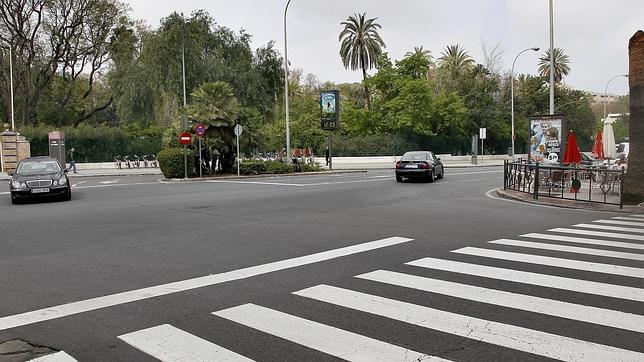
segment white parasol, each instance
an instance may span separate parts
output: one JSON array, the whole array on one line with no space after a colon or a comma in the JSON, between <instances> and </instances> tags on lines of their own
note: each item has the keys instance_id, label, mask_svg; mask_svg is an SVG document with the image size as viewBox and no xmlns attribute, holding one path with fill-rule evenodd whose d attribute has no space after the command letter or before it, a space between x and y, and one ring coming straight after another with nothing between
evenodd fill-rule
<instances>
[{"instance_id":1,"label":"white parasol","mask_svg":"<svg viewBox=\"0 0 644 362\"><path fill-rule=\"evenodd\" d=\"M615 138L612 124L615 123L615 120L609 116L604 121L602 144L604 149L604 155L606 159L614 159L616 156L616 151Z\"/></svg>"}]
</instances>

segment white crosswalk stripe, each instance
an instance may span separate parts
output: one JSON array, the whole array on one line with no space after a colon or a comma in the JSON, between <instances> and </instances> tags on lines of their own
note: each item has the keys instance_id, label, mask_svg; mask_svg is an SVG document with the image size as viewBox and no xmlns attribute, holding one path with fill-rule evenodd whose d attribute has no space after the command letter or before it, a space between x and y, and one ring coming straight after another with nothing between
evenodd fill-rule
<instances>
[{"instance_id":1,"label":"white crosswalk stripe","mask_svg":"<svg viewBox=\"0 0 644 362\"><path fill-rule=\"evenodd\" d=\"M644 261L644 254L640 254L623 252L598 249L587 248L554 244L546 243L541 243L517 240L509 239L500 239L498 240L490 241L491 244L513 246L537 249L558 251L581 254L616 258L634 260Z\"/></svg>"},{"instance_id":2,"label":"white crosswalk stripe","mask_svg":"<svg viewBox=\"0 0 644 362\"><path fill-rule=\"evenodd\" d=\"M644 244L631 243L606 240L599 239L595 239L583 238L559 235L552 234L534 233L522 234L521 237L525 237L543 239L551 241L562 241L574 243L608 246L612 247L644 250Z\"/></svg>"},{"instance_id":3,"label":"white crosswalk stripe","mask_svg":"<svg viewBox=\"0 0 644 362\"><path fill-rule=\"evenodd\" d=\"M453 313L413 304L340 288L324 285L317 286L294 292L297 295L372 314L389 318L411 324L479 341L560 360L575 361L587 360L606 361L644 361L644 354L632 351L525 328Z\"/></svg>"},{"instance_id":4,"label":"white crosswalk stripe","mask_svg":"<svg viewBox=\"0 0 644 362\"><path fill-rule=\"evenodd\" d=\"M630 217L615 217L612 219L620 220L635 221L644 222L644 217L640 217L637 215L630 215Z\"/></svg>"},{"instance_id":5,"label":"white crosswalk stripe","mask_svg":"<svg viewBox=\"0 0 644 362\"><path fill-rule=\"evenodd\" d=\"M618 275L637 278L644 278L644 268L629 267L625 266L599 263L559 258L519 253L472 247L460 248L451 252L462 254L504 260L557 267L562 268L579 270L600 273Z\"/></svg>"},{"instance_id":6,"label":"white crosswalk stripe","mask_svg":"<svg viewBox=\"0 0 644 362\"><path fill-rule=\"evenodd\" d=\"M639 235L635 235L607 232L596 231L590 230L586 230L566 228L555 228L547 230L553 232L566 233L577 234L591 236L595 236L612 238L633 240L644 241L644 236Z\"/></svg>"},{"instance_id":7,"label":"white crosswalk stripe","mask_svg":"<svg viewBox=\"0 0 644 362\"><path fill-rule=\"evenodd\" d=\"M644 214L631 214L627 217L638 218L644 219ZM622 218L620 217L615 217L618 218Z\"/></svg>"},{"instance_id":8,"label":"white crosswalk stripe","mask_svg":"<svg viewBox=\"0 0 644 362\"><path fill-rule=\"evenodd\" d=\"M118 338L137 349L161 361L210 361L214 360L221 361L252 361L252 360L215 344L202 339L189 333L168 324L166 324L118 336Z\"/></svg>"},{"instance_id":9,"label":"white crosswalk stripe","mask_svg":"<svg viewBox=\"0 0 644 362\"><path fill-rule=\"evenodd\" d=\"M442 361L446 360L404 348L340 329L315 322L267 308L251 304L246 304L212 313L215 315L276 336L349 361L419 361L423 360Z\"/></svg>"},{"instance_id":10,"label":"white crosswalk stripe","mask_svg":"<svg viewBox=\"0 0 644 362\"><path fill-rule=\"evenodd\" d=\"M613 231L631 232L636 233L644 233L644 228L637 228L625 227L605 225L591 224L587 224L584 223L580 224L573 225L576 227L588 228L593 229Z\"/></svg>"},{"instance_id":11,"label":"white crosswalk stripe","mask_svg":"<svg viewBox=\"0 0 644 362\"><path fill-rule=\"evenodd\" d=\"M29 362L75 362L78 361L63 351L60 351L55 353L29 360Z\"/></svg>"},{"instance_id":12,"label":"white crosswalk stripe","mask_svg":"<svg viewBox=\"0 0 644 362\"><path fill-rule=\"evenodd\" d=\"M485 303L570 319L580 321L597 324L644 333L644 316L634 314L565 302L526 295L456 283L395 272L382 270L355 276L359 278L445 295Z\"/></svg>"},{"instance_id":13,"label":"white crosswalk stripe","mask_svg":"<svg viewBox=\"0 0 644 362\"><path fill-rule=\"evenodd\" d=\"M607 219L603 219L601 220L597 220L593 222L598 223L602 223L616 225L633 226L644 227L644 219L640 222L631 221L611 220Z\"/></svg>"},{"instance_id":14,"label":"white crosswalk stripe","mask_svg":"<svg viewBox=\"0 0 644 362\"><path fill-rule=\"evenodd\" d=\"M536 273L513 270L446 260L431 258L422 258L405 264L419 267L477 276L495 279L571 291L637 301L644 302L644 289L597 282L569 278Z\"/></svg>"}]
</instances>

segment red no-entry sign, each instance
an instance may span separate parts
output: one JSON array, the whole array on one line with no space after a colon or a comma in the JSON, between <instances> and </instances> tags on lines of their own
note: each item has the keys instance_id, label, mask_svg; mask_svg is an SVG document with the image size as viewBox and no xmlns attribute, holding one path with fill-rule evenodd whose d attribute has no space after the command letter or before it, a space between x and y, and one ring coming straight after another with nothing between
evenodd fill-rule
<instances>
[{"instance_id":1,"label":"red no-entry sign","mask_svg":"<svg viewBox=\"0 0 644 362\"><path fill-rule=\"evenodd\" d=\"M186 145L190 144L192 138L191 134L187 132L183 132L179 137L179 142L184 145Z\"/></svg>"}]
</instances>

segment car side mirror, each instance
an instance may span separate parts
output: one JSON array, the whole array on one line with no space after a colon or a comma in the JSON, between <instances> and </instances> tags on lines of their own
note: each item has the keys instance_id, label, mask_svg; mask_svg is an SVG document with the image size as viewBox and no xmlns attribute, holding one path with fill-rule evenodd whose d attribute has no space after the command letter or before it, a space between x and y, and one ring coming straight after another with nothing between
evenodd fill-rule
<instances>
[{"instance_id":1,"label":"car side mirror","mask_svg":"<svg viewBox=\"0 0 644 362\"><path fill-rule=\"evenodd\" d=\"M441 161L441 158L439 157L436 158L438 159L436 160Z\"/></svg>"},{"instance_id":2,"label":"car side mirror","mask_svg":"<svg viewBox=\"0 0 644 362\"><path fill-rule=\"evenodd\" d=\"M14 172L12 171L8 171L7 174L9 176L13 176L14 174Z\"/></svg>"},{"instance_id":3,"label":"car side mirror","mask_svg":"<svg viewBox=\"0 0 644 362\"><path fill-rule=\"evenodd\" d=\"M69 169L67 168L66 167L63 171L64 173L68 173Z\"/></svg>"}]
</instances>

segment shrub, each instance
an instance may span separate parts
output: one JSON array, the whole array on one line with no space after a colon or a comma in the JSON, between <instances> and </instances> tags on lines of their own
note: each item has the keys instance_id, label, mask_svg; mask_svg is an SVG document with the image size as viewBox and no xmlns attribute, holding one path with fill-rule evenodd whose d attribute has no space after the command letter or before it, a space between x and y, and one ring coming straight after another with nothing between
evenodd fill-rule
<instances>
[{"instance_id":1,"label":"shrub","mask_svg":"<svg viewBox=\"0 0 644 362\"><path fill-rule=\"evenodd\" d=\"M290 165L283 162L277 161L267 161L266 163L265 161L266 168L266 172L272 174L282 174L289 173L293 172L293 167Z\"/></svg>"},{"instance_id":2,"label":"shrub","mask_svg":"<svg viewBox=\"0 0 644 362\"><path fill-rule=\"evenodd\" d=\"M163 174L166 178L184 178L184 157L182 148L168 148L160 151L157 156L160 169ZM189 175L192 175L192 169L193 151L188 149L187 154L189 170Z\"/></svg>"},{"instance_id":3,"label":"shrub","mask_svg":"<svg viewBox=\"0 0 644 362\"><path fill-rule=\"evenodd\" d=\"M322 169L319 164L319 163L305 163L300 165L302 173L303 172L315 172L322 171Z\"/></svg>"},{"instance_id":4,"label":"shrub","mask_svg":"<svg viewBox=\"0 0 644 362\"><path fill-rule=\"evenodd\" d=\"M243 161L240 165L240 173L246 175L250 175L261 174L266 173L267 169L266 163L263 161Z\"/></svg>"}]
</instances>

